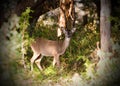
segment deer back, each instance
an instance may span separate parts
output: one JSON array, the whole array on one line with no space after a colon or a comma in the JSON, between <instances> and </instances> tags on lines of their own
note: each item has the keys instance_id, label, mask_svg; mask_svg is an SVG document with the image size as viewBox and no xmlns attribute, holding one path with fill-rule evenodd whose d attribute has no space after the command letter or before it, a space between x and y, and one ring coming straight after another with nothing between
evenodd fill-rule
<instances>
[{"instance_id":1,"label":"deer back","mask_svg":"<svg viewBox=\"0 0 120 86\"><path fill-rule=\"evenodd\" d=\"M49 40L42 38L39 38L35 39L35 40L31 45L32 51L35 53L41 54L47 56L52 56L56 54L61 54L65 49L64 50L65 45L64 47L64 41L57 41Z\"/></svg>"}]
</instances>

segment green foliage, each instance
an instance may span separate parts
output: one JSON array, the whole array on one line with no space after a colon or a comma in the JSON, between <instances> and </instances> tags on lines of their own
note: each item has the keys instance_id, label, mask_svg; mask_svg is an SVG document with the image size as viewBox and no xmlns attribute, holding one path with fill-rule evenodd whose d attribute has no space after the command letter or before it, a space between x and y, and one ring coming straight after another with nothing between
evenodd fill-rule
<instances>
[{"instance_id":1,"label":"green foliage","mask_svg":"<svg viewBox=\"0 0 120 86\"><path fill-rule=\"evenodd\" d=\"M120 19L119 17L112 17L111 15L110 19L112 26L111 30L112 34L111 32L112 36L112 39L113 37L114 41L120 41L120 37L119 39L120 33L119 35L120 31L119 29L120 25L120 21L119 23Z\"/></svg>"},{"instance_id":2,"label":"green foliage","mask_svg":"<svg viewBox=\"0 0 120 86\"><path fill-rule=\"evenodd\" d=\"M51 75L56 75L57 74L55 70L55 67L54 69L52 65L50 66L44 70L45 75L49 76L48 75L50 76Z\"/></svg>"},{"instance_id":3,"label":"green foliage","mask_svg":"<svg viewBox=\"0 0 120 86\"><path fill-rule=\"evenodd\" d=\"M21 36L21 43L22 53L25 54L26 54L26 50L27 50L29 45L32 40L32 37L31 39L28 32L29 20L31 18L30 13L33 12L28 6L26 10L25 11L25 12L22 13L20 19L19 23L20 27L19 29Z\"/></svg>"},{"instance_id":4,"label":"green foliage","mask_svg":"<svg viewBox=\"0 0 120 86\"><path fill-rule=\"evenodd\" d=\"M31 18L30 13L33 12L28 6L26 10L26 11L21 14L20 21L20 28L23 32L24 31L28 28L29 24L29 19Z\"/></svg>"},{"instance_id":5,"label":"green foliage","mask_svg":"<svg viewBox=\"0 0 120 86\"><path fill-rule=\"evenodd\" d=\"M28 30L29 22L30 17L31 19L30 13L33 12L28 6L26 10L24 10L26 11L21 14L19 22L20 28L19 27L20 31L19 29L21 35L23 36L24 34L24 38L22 39L28 39L29 37L29 35L27 31L28 31L27 28Z\"/></svg>"}]
</instances>

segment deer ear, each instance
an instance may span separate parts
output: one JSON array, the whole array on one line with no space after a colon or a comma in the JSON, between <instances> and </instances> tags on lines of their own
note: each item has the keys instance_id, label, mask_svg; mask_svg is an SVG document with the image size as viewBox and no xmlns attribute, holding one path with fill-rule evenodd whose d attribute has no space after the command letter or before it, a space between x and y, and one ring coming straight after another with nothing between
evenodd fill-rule
<instances>
[{"instance_id":1,"label":"deer ear","mask_svg":"<svg viewBox=\"0 0 120 86\"><path fill-rule=\"evenodd\" d=\"M74 29L73 27L71 31L73 34L76 30L75 26Z\"/></svg>"}]
</instances>

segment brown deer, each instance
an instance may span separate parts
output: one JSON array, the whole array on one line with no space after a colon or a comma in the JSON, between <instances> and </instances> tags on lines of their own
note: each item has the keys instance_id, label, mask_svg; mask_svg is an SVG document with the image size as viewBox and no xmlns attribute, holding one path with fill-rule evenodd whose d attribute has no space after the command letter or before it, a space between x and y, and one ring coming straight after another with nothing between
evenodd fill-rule
<instances>
[{"instance_id":1,"label":"brown deer","mask_svg":"<svg viewBox=\"0 0 120 86\"><path fill-rule=\"evenodd\" d=\"M59 56L65 53L66 50L69 45L70 41L71 38L73 33L75 32L76 28L74 28L71 30L65 30L63 27L62 31L63 29L63 32L65 35L64 41L58 41L48 40L43 38L39 38L35 39L35 41L31 44L31 48L33 52L33 55L31 59L31 71L33 71L33 66L34 62L35 62L39 69L42 70L43 70L40 64L41 60L42 60L43 56L53 56L54 58L53 63L53 67L54 67L56 63L59 68L60 66Z\"/></svg>"}]
</instances>

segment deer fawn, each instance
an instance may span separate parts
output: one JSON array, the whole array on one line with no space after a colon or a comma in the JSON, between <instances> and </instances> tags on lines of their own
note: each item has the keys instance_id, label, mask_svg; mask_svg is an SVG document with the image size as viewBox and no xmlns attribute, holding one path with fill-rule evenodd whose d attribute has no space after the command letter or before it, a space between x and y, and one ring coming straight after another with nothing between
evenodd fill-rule
<instances>
[{"instance_id":1,"label":"deer fawn","mask_svg":"<svg viewBox=\"0 0 120 86\"><path fill-rule=\"evenodd\" d=\"M33 52L33 55L31 59L31 71L33 71L33 66L34 62L35 62L39 69L42 70L43 70L40 64L41 60L42 60L43 56L53 56L54 58L53 63L53 67L54 67L56 63L59 68L60 66L59 56L65 53L66 49L69 45L72 34L75 32L76 28L72 28L74 29L68 31L64 29L62 29L64 34L65 34L65 36L64 41L58 41L48 40L43 38L39 38L35 39L35 41L31 44L31 48Z\"/></svg>"}]
</instances>

